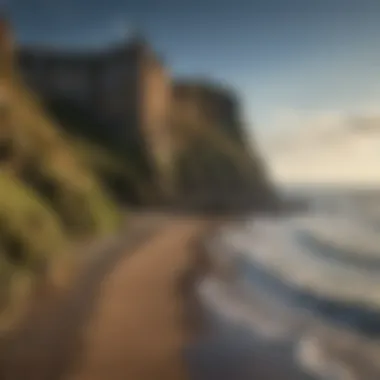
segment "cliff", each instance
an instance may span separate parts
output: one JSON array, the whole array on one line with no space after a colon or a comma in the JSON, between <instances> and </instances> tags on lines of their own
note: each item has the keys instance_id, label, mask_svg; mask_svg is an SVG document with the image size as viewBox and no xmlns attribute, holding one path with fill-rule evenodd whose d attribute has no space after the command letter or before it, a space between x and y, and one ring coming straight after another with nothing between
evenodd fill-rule
<instances>
[{"instance_id":1,"label":"cliff","mask_svg":"<svg viewBox=\"0 0 380 380\"><path fill-rule=\"evenodd\" d=\"M178 201L190 208L219 211L233 211L272 210L278 206L274 190L267 175L265 165L256 147L248 144L242 124L238 98L234 92L224 86L207 81L191 80L174 83L173 89L172 112L173 133L175 137L177 166L176 171Z\"/></svg>"}]
</instances>

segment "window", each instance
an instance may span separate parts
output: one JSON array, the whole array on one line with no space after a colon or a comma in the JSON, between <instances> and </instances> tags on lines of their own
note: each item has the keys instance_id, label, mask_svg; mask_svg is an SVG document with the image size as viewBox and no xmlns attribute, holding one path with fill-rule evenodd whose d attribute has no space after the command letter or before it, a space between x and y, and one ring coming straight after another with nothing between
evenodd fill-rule
<instances>
[{"instance_id":1,"label":"window","mask_svg":"<svg viewBox=\"0 0 380 380\"><path fill-rule=\"evenodd\" d=\"M52 90L57 93L57 95L80 101L84 101L88 98L89 90L89 80L88 73L84 67L66 67L62 66L55 69L53 75L53 86Z\"/></svg>"},{"instance_id":2,"label":"window","mask_svg":"<svg viewBox=\"0 0 380 380\"><path fill-rule=\"evenodd\" d=\"M0 140L0 163L8 161L12 158L14 151L14 147L11 141L7 139L8 140Z\"/></svg>"},{"instance_id":3,"label":"window","mask_svg":"<svg viewBox=\"0 0 380 380\"><path fill-rule=\"evenodd\" d=\"M130 68L127 62L123 61L114 61L109 63L105 69L104 77L104 81L103 85L106 91L112 92L121 90L126 83L128 79L128 73L132 73Z\"/></svg>"}]
</instances>

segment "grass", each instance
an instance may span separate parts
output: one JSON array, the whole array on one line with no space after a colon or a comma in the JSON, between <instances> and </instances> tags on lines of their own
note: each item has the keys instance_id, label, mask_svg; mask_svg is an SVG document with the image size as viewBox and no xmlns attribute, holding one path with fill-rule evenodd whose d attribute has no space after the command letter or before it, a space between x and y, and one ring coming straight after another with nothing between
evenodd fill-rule
<instances>
[{"instance_id":1,"label":"grass","mask_svg":"<svg viewBox=\"0 0 380 380\"><path fill-rule=\"evenodd\" d=\"M22 183L15 177L7 173L0 172L0 221L1 219L0 233L3 241L9 236L13 236L20 240L25 247L23 251L25 254L21 261L31 268L40 261L52 254L59 248L64 249L67 242L67 237L65 236L59 216L47 207L43 199Z\"/></svg>"},{"instance_id":2,"label":"grass","mask_svg":"<svg viewBox=\"0 0 380 380\"><path fill-rule=\"evenodd\" d=\"M113 176L122 180L135 190L142 203L148 203L155 198L155 194L152 189L152 185L130 161L116 153L112 152L108 149L100 145L81 138L71 138L70 140L83 161L94 172L100 177L104 175Z\"/></svg>"},{"instance_id":3,"label":"grass","mask_svg":"<svg viewBox=\"0 0 380 380\"><path fill-rule=\"evenodd\" d=\"M95 168L97 164L89 165L81 150L62 133L59 125L48 115L37 97L30 92L16 76L1 78L6 97L0 105L0 138L12 147L9 157L2 157L0 164L0 330L11 323L15 316L22 308L35 280L45 273L49 264L57 258L65 256L66 252L75 242L83 238L98 237L109 234L117 229L121 221L121 215L116 205L98 177ZM113 166L115 162L109 162L108 165Z\"/></svg>"},{"instance_id":4,"label":"grass","mask_svg":"<svg viewBox=\"0 0 380 380\"><path fill-rule=\"evenodd\" d=\"M15 132L14 139L16 150L22 165L23 159L26 164L32 160L41 175L48 179L58 187L62 198L66 198L63 206L70 210L70 202L76 209L80 203L80 209L88 213L93 225L94 234L107 232L117 226L119 220L116 207L111 201L100 181L96 178L96 174L86 164L79 153L64 136L59 125L55 124L48 116L36 97L21 84L17 82L11 86L13 92L10 107L12 126ZM79 215L79 209L71 211Z\"/></svg>"},{"instance_id":5,"label":"grass","mask_svg":"<svg viewBox=\"0 0 380 380\"><path fill-rule=\"evenodd\" d=\"M62 254L69 244L68 238L65 234L58 215L48 208L40 197L9 173L0 172L0 297L0 334L3 329L7 330L24 307L29 296L34 282L49 262L57 256Z\"/></svg>"}]
</instances>

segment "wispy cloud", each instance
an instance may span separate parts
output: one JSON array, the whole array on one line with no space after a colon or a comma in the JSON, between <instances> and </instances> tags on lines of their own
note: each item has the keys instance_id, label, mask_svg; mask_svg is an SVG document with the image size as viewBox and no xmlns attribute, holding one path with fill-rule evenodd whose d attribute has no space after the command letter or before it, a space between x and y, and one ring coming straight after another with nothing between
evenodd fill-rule
<instances>
[{"instance_id":1,"label":"wispy cloud","mask_svg":"<svg viewBox=\"0 0 380 380\"><path fill-rule=\"evenodd\" d=\"M273 175L278 180L284 182L314 182L380 184L380 110L370 105L357 110L348 112L336 111L330 111L315 113L297 112L293 110L284 113L284 122L288 123L287 130L263 143L263 148Z\"/></svg>"}]
</instances>

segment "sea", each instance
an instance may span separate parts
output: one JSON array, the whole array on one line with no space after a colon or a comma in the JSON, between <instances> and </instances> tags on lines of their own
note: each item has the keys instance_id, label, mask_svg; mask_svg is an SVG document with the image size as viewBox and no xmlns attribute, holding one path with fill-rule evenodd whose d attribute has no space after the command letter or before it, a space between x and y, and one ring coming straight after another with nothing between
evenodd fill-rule
<instances>
[{"instance_id":1,"label":"sea","mask_svg":"<svg viewBox=\"0 0 380 380\"><path fill-rule=\"evenodd\" d=\"M303 294L299 296L285 283L278 281L273 274L264 273L246 260L241 259L247 252L242 252L234 240L241 230L247 242L244 249L255 250L255 224L267 223L277 216L253 216L226 226L210 244L210 249L231 266L232 277L214 276L205 277L198 290L206 321L209 327L208 333L188 350L186 357L192 371L192 379L207 379L232 380L259 379L278 380L282 379L307 380L311 379L368 380L380 378L380 368L376 358L380 357L380 314L369 311L359 305L339 305L309 298ZM332 219L339 217L348 219L353 223L380 233L380 186L338 186L314 185L279 186L278 191L284 200L300 200L308 207L288 216L281 216L281 221L273 219L274 223L290 224L293 217L320 218L333 228ZM267 239L276 239L274 235ZM302 266L296 270L303 271ZM279 245L278 250L284 249Z\"/></svg>"}]
</instances>

